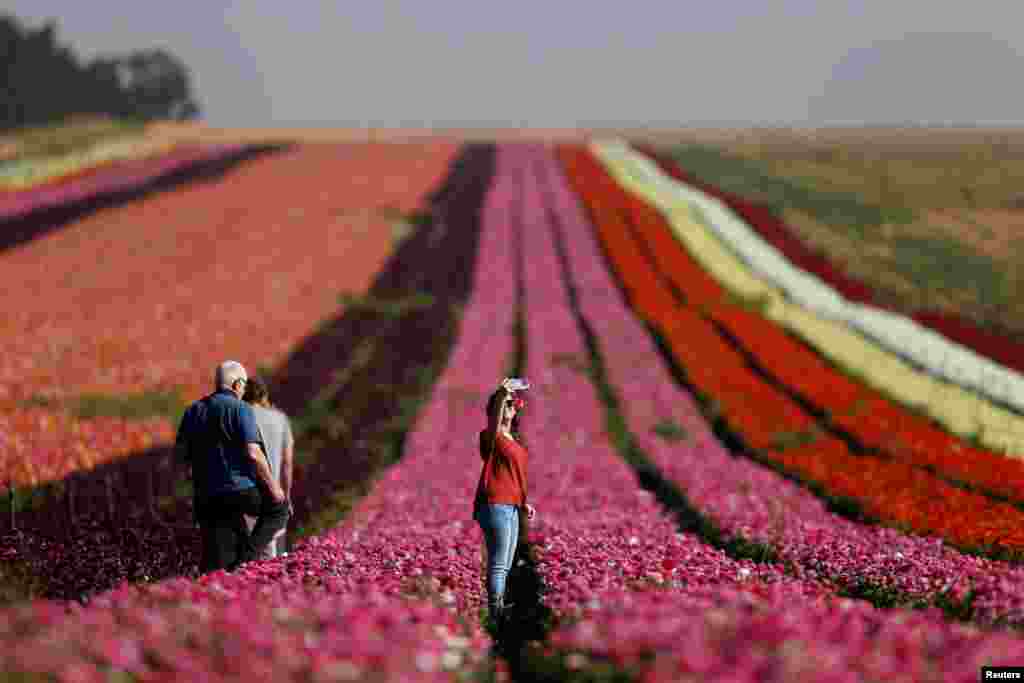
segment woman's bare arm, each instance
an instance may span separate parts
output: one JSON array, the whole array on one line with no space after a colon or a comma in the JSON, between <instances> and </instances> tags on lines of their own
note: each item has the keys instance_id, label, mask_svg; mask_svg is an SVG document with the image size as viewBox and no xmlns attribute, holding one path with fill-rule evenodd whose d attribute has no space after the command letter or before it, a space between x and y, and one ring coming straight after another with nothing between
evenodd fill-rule
<instances>
[{"instance_id":1,"label":"woman's bare arm","mask_svg":"<svg viewBox=\"0 0 1024 683\"><path fill-rule=\"evenodd\" d=\"M247 443L247 452L255 470L257 478L263 485L270 495L273 500L278 503L284 502L285 498L283 490L279 483L274 480L265 454L262 447L259 443Z\"/></svg>"},{"instance_id":2,"label":"woman's bare arm","mask_svg":"<svg viewBox=\"0 0 1024 683\"><path fill-rule=\"evenodd\" d=\"M294 447L293 442L289 441L284 448L282 458L282 467L281 471L282 487L286 496L290 501L293 476Z\"/></svg>"}]
</instances>

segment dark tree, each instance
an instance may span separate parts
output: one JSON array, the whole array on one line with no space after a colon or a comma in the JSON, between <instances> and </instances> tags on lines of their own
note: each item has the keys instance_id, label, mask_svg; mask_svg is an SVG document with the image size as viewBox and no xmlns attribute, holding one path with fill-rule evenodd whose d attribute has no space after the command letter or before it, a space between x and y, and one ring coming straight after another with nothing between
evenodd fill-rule
<instances>
[{"instance_id":1,"label":"dark tree","mask_svg":"<svg viewBox=\"0 0 1024 683\"><path fill-rule=\"evenodd\" d=\"M76 114L100 114L146 121L158 119L190 120L200 115L200 109L191 92L189 69L178 59L164 49L139 50L123 56L101 57L83 65L69 48L59 45L56 39L57 23L52 19L36 31L22 26L14 16L0 15L0 130L58 122Z\"/></svg>"},{"instance_id":2,"label":"dark tree","mask_svg":"<svg viewBox=\"0 0 1024 683\"><path fill-rule=\"evenodd\" d=\"M145 119L161 118L182 119L193 117L199 109L190 96L188 71L182 62L162 49L136 52L117 63L122 77L122 90L127 96L127 103L133 111L126 113Z\"/></svg>"}]
</instances>

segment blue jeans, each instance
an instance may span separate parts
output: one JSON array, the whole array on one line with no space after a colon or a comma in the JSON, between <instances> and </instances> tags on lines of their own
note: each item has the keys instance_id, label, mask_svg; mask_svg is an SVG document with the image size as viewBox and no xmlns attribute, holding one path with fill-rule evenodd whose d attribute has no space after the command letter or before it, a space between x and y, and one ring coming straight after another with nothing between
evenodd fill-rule
<instances>
[{"instance_id":1,"label":"blue jeans","mask_svg":"<svg viewBox=\"0 0 1024 683\"><path fill-rule=\"evenodd\" d=\"M517 506L506 504L483 505L477 518L483 532L488 553L488 574L487 578L488 606L492 616L496 616L504 606L504 596L507 577L512 565L518 540L519 524L519 512Z\"/></svg>"}]
</instances>

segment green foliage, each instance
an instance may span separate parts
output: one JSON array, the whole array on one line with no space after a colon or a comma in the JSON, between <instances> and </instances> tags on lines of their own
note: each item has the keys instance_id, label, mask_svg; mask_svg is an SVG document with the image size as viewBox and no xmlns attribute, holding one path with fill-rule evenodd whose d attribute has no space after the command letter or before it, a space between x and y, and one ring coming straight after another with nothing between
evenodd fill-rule
<instances>
[{"instance_id":1,"label":"green foliage","mask_svg":"<svg viewBox=\"0 0 1024 683\"><path fill-rule=\"evenodd\" d=\"M17 159L65 155L91 146L102 141L141 133L145 127L138 121L100 118L91 118L77 121L61 122L47 125L24 128L5 136L0 142L11 142L17 146Z\"/></svg>"},{"instance_id":2,"label":"green foliage","mask_svg":"<svg viewBox=\"0 0 1024 683\"><path fill-rule=\"evenodd\" d=\"M433 220L433 213L429 210L414 210L403 215L403 221L415 231L423 229L431 225Z\"/></svg>"},{"instance_id":3,"label":"green foliage","mask_svg":"<svg viewBox=\"0 0 1024 683\"><path fill-rule=\"evenodd\" d=\"M136 394L114 395L86 394L60 399L38 395L31 397L22 404L26 407L34 407L65 411L80 419L92 419L100 417L111 417L129 420L139 420L157 417L165 417L172 420L179 420L187 406L178 392L171 392L154 390Z\"/></svg>"},{"instance_id":4,"label":"green foliage","mask_svg":"<svg viewBox=\"0 0 1024 683\"><path fill-rule=\"evenodd\" d=\"M331 493L327 500L323 502L317 512L304 524L295 529L294 536L295 540L325 533L336 526L340 520L346 517L360 500L368 493L372 486L372 480L348 485L337 489Z\"/></svg>"},{"instance_id":5,"label":"green foliage","mask_svg":"<svg viewBox=\"0 0 1024 683\"><path fill-rule=\"evenodd\" d=\"M768 544L736 536L727 540L721 546L730 557L739 560L747 559L759 563L776 563L780 560L777 550Z\"/></svg>"},{"instance_id":6,"label":"green foliage","mask_svg":"<svg viewBox=\"0 0 1024 683\"><path fill-rule=\"evenodd\" d=\"M688 439L688 433L680 426L670 419L663 419L652 427L651 431L666 441L671 442L679 442Z\"/></svg>"},{"instance_id":7,"label":"green foliage","mask_svg":"<svg viewBox=\"0 0 1024 683\"><path fill-rule=\"evenodd\" d=\"M263 363L259 363L254 368L256 376L266 380L274 376L274 370L273 366Z\"/></svg>"},{"instance_id":8,"label":"green foliage","mask_svg":"<svg viewBox=\"0 0 1024 683\"><path fill-rule=\"evenodd\" d=\"M60 499L65 490L65 484L60 481L51 481L29 488L22 488L12 487L3 498L7 498L4 507L8 513L13 509L14 513L31 510L39 510L49 502Z\"/></svg>"},{"instance_id":9,"label":"green foliage","mask_svg":"<svg viewBox=\"0 0 1024 683\"><path fill-rule=\"evenodd\" d=\"M942 591L928 597L915 597L893 586L874 584L861 578L840 587L836 594L842 597L863 600L880 609L906 608L918 610L934 608L940 609L948 620L966 623L974 621L977 592L973 586L959 599L950 597L950 591Z\"/></svg>"},{"instance_id":10,"label":"green foliage","mask_svg":"<svg viewBox=\"0 0 1024 683\"><path fill-rule=\"evenodd\" d=\"M808 445L816 441L819 435L811 431L796 431L779 431L772 435L772 445L774 450L781 451Z\"/></svg>"},{"instance_id":11,"label":"green foliage","mask_svg":"<svg viewBox=\"0 0 1024 683\"><path fill-rule=\"evenodd\" d=\"M73 414L80 419L87 419L99 417L117 417L127 419L144 419L155 417L180 418L187 406L179 394L157 391L150 391L134 395L112 396L93 394L80 395L69 402L68 406Z\"/></svg>"},{"instance_id":12,"label":"green foliage","mask_svg":"<svg viewBox=\"0 0 1024 683\"><path fill-rule=\"evenodd\" d=\"M925 289L943 289L947 290L968 289L981 301L1002 301L1009 291L1006 272L997 264L993 258L951 238L939 235L926 237L898 236L887 243L891 250L894 268L911 278L918 287Z\"/></svg>"},{"instance_id":13,"label":"green foliage","mask_svg":"<svg viewBox=\"0 0 1024 683\"><path fill-rule=\"evenodd\" d=\"M176 482L174 496L181 499L191 499L194 494L194 486L192 481L187 479L180 479Z\"/></svg>"},{"instance_id":14,"label":"green foliage","mask_svg":"<svg viewBox=\"0 0 1024 683\"><path fill-rule=\"evenodd\" d=\"M771 296L767 294L755 295L746 295L735 292L727 292L725 296L725 303L762 315L766 313L772 300Z\"/></svg>"},{"instance_id":15,"label":"green foliage","mask_svg":"<svg viewBox=\"0 0 1024 683\"><path fill-rule=\"evenodd\" d=\"M547 652L538 647L527 649L520 661L519 679L535 681L542 683L550 682L583 683L628 683L639 679L642 667L653 655L640 658L640 662L630 667L620 665L601 657L573 651Z\"/></svg>"},{"instance_id":16,"label":"green foliage","mask_svg":"<svg viewBox=\"0 0 1024 683\"><path fill-rule=\"evenodd\" d=\"M57 409L59 406L59 402L57 399L38 394L36 394L22 402L22 406L29 409L35 408L52 409Z\"/></svg>"},{"instance_id":17,"label":"green foliage","mask_svg":"<svg viewBox=\"0 0 1024 683\"><path fill-rule=\"evenodd\" d=\"M399 298L379 298L368 294L360 295L349 293L344 293L339 297L340 301L345 307L393 317L400 317L410 313L424 309L434 305L436 298L431 294L424 292L416 292L408 296Z\"/></svg>"},{"instance_id":18,"label":"green foliage","mask_svg":"<svg viewBox=\"0 0 1024 683\"><path fill-rule=\"evenodd\" d=\"M303 412L291 418L294 437L297 441L310 438L321 430L334 412L330 398L325 396L318 396L307 404Z\"/></svg>"},{"instance_id":19,"label":"green foliage","mask_svg":"<svg viewBox=\"0 0 1024 683\"><path fill-rule=\"evenodd\" d=\"M841 587L836 593L841 597L863 600L880 609L888 609L913 606L916 600L895 587L872 583L864 580L859 579Z\"/></svg>"},{"instance_id":20,"label":"green foliage","mask_svg":"<svg viewBox=\"0 0 1024 683\"><path fill-rule=\"evenodd\" d=\"M21 562L13 561L0 561L0 606L6 607L16 603L37 599L42 597L45 587L42 580L34 575L30 568Z\"/></svg>"},{"instance_id":21,"label":"green foliage","mask_svg":"<svg viewBox=\"0 0 1024 683\"><path fill-rule=\"evenodd\" d=\"M852 193L818 190L807 180L794 180L775 176L768 170L767 165L758 161L730 155L716 148L699 145L692 145L673 150L670 155L686 170L701 180L712 184L723 190L766 205L778 215L785 209L798 209L813 216L822 222L860 234L865 228L890 223L907 224L915 218L914 212L904 207L871 205Z\"/></svg>"},{"instance_id":22,"label":"green foliage","mask_svg":"<svg viewBox=\"0 0 1024 683\"><path fill-rule=\"evenodd\" d=\"M868 514L860 501L849 497L832 495L819 485L815 484L807 486L826 502L829 510L834 513L852 520L869 524L876 523L879 521Z\"/></svg>"},{"instance_id":23,"label":"green foliage","mask_svg":"<svg viewBox=\"0 0 1024 683\"><path fill-rule=\"evenodd\" d=\"M4 671L0 673L0 683L51 683L57 680L54 675L35 672Z\"/></svg>"},{"instance_id":24,"label":"green foliage","mask_svg":"<svg viewBox=\"0 0 1024 683\"><path fill-rule=\"evenodd\" d=\"M411 224L404 220L399 219L392 222L391 236L392 242L392 246L396 247L409 238L415 233L415 229Z\"/></svg>"},{"instance_id":25,"label":"green foliage","mask_svg":"<svg viewBox=\"0 0 1024 683\"><path fill-rule=\"evenodd\" d=\"M975 614L975 601L977 597L977 593L973 585L966 593L962 599L950 598L948 592L942 592L931 602L935 606L941 609L946 615L950 619L967 623L973 621Z\"/></svg>"}]
</instances>

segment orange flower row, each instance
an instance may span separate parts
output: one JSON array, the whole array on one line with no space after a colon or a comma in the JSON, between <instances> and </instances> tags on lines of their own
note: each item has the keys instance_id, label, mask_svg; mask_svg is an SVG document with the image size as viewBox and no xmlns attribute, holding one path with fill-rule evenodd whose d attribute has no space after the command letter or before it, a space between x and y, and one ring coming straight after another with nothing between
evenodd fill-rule
<instances>
[{"instance_id":1,"label":"orange flower row","mask_svg":"<svg viewBox=\"0 0 1024 683\"><path fill-rule=\"evenodd\" d=\"M864 388L826 365L768 321L724 301L724 295L675 240L663 239L672 233L664 218L618 186L597 162L583 150L562 147L558 153L577 192L589 210L601 242L636 311L662 333L667 346L697 391L710 399L720 418L756 452L804 480L819 485L831 496L855 499L867 514L919 534L937 534L958 545L969 547L993 546L1012 551L1024 551L1024 513L1011 505L950 485L921 468L915 457L924 447L896 452L904 460L852 455L842 440L824 437L818 423L784 392L763 381L750 367L746 359L714 328L717 321L754 355L758 363L801 391L805 390L829 411L833 403L845 405L865 399ZM1018 463L1001 458L1009 476L1020 476ZM852 411L842 421L860 429L860 421ZM687 307L671 292L674 287L697 310ZM878 423L865 421L864 435Z\"/></svg>"}]
</instances>

